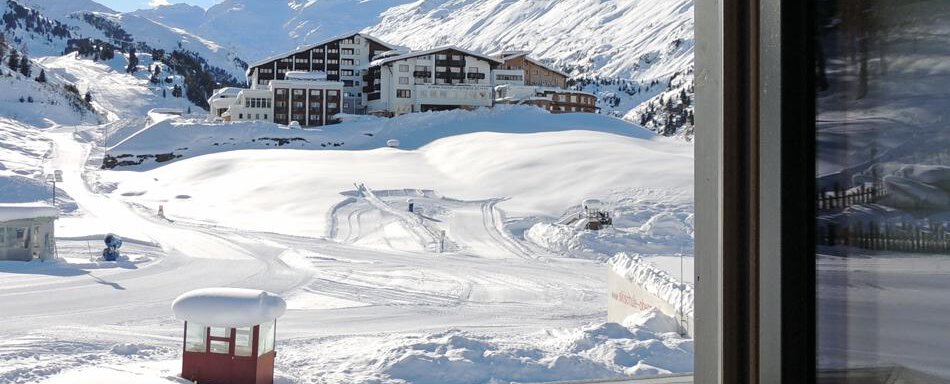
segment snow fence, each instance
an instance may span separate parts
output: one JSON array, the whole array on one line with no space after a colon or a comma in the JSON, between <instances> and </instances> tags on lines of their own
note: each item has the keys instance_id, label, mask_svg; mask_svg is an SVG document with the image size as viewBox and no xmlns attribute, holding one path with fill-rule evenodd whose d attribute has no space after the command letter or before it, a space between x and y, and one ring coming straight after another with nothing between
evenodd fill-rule
<instances>
[{"instance_id":1,"label":"snow fence","mask_svg":"<svg viewBox=\"0 0 950 384\"><path fill-rule=\"evenodd\" d=\"M607 262L610 267L608 274L608 321L622 324L627 317L652 308L656 308L677 321L681 333L693 336L694 324L693 307L694 291L691 285L678 281L668 273L637 255L629 255L625 253L618 253Z\"/></svg>"}]
</instances>

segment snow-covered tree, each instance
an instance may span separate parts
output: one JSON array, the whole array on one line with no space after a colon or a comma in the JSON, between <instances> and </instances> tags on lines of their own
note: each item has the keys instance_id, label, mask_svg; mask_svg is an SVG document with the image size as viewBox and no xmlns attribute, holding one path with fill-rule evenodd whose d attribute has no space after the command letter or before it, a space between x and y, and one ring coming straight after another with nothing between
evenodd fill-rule
<instances>
[{"instance_id":1,"label":"snow-covered tree","mask_svg":"<svg viewBox=\"0 0 950 384\"><path fill-rule=\"evenodd\" d=\"M24 53L21 57L20 63L19 68L20 66L20 72L23 76L27 77L31 77L32 71L30 60Z\"/></svg>"},{"instance_id":2,"label":"snow-covered tree","mask_svg":"<svg viewBox=\"0 0 950 384\"><path fill-rule=\"evenodd\" d=\"M18 71L19 69L20 60L19 53L14 49L12 49L7 64L10 69L14 71Z\"/></svg>"},{"instance_id":3,"label":"snow-covered tree","mask_svg":"<svg viewBox=\"0 0 950 384\"><path fill-rule=\"evenodd\" d=\"M135 48L130 46L129 51L129 61L126 70L127 73L134 73L136 70L139 63L139 59L137 58Z\"/></svg>"},{"instance_id":4,"label":"snow-covered tree","mask_svg":"<svg viewBox=\"0 0 950 384\"><path fill-rule=\"evenodd\" d=\"M38 76L35 80L38 82L42 83L46 83L48 81L47 80L44 68L43 70L42 68L41 71Z\"/></svg>"}]
</instances>

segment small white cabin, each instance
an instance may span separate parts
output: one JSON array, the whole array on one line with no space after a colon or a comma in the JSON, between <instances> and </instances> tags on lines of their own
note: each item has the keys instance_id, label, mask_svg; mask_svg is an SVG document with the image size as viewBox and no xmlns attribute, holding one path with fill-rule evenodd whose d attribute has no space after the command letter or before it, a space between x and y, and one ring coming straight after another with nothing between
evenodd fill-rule
<instances>
[{"instance_id":1,"label":"small white cabin","mask_svg":"<svg viewBox=\"0 0 950 384\"><path fill-rule=\"evenodd\" d=\"M55 207L41 203L12 204L2 203L0 207L0 260L31 261L35 259L44 260L52 260L55 255L54 222L58 215L58 211Z\"/></svg>"}]
</instances>

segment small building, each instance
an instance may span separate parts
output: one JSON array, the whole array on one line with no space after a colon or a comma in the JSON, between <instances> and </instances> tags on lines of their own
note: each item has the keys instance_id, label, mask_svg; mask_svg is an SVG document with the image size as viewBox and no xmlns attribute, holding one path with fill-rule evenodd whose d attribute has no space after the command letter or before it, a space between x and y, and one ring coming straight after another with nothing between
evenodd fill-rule
<instances>
[{"instance_id":1,"label":"small building","mask_svg":"<svg viewBox=\"0 0 950 384\"><path fill-rule=\"evenodd\" d=\"M41 203L11 204L0 204L0 260L28 261L37 260L51 260L55 258L54 222L58 215L58 209L52 206Z\"/></svg>"},{"instance_id":2,"label":"small building","mask_svg":"<svg viewBox=\"0 0 950 384\"><path fill-rule=\"evenodd\" d=\"M474 109L480 107L492 107L494 99L491 73L502 62L491 57L456 47L449 46L427 50L382 56L371 63L364 78L363 92L367 95L369 113L388 116L402 115L407 113L459 109Z\"/></svg>"},{"instance_id":3,"label":"small building","mask_svg":"<svg viewBox=\"0 0 950 384\"><path fill-rule=\"evenodd\" d=\"M206 288L183 293L171 305L177 319L185 321L181 377L192 382L215 384L273 384L275 359L276 321L286 310L286 302L275 294L260 290L231 288Z\"/></svg>"},{"instance_id":4,"label":"small building","mask_svg":"<svg viewBox=\"0 0 950 384\"><path fill-rule=\"evenodd\" d=\"M596 95L587 92L575 90L545 87L505 84L495 87L496 103L501 104L532 105L549 111L553 113L561 113L578 112L593 113L597 111L596 103L597 99Z\"/></svg>"},{"instance_id":5,"label":"small building","mask_svg":"<svg viewBox=\"0 0 950 384\"><path fill-rule=\"evenodd\" d=\"M334 124L340 121L333 116L341 112L341 99L344 87L342 82L327 80L328 76L322 72L291 71L282 74L283 80L268 80L267 88L261 87L249 89L231 88L224 88L216 90L208 101L212 118L228 121L270 121L287 126L296 121L301 127L313 127Z\"/></svg>"},{"instance_id":6,"label":"small building","mask_svg":"<svg viewBox=\"0 0 950 384\"><path fill-rule=\"evenodd\" d=\"M541 62L530 57L528 51L507 51L494 55L503 62L495 73L495 85L507 84L559 88L566 88L567 84L568 74L546 65Z\"/></svg>"}]
</instances>

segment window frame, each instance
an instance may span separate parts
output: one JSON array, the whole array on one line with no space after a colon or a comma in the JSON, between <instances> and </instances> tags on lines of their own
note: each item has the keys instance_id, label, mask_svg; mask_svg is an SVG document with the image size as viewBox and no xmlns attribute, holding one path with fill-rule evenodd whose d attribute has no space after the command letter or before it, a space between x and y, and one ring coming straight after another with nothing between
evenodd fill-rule
<instances>
[{"instance_id":1,"label":"window frame","mask_svg":"<svg viewBox=\"0 0 950 384\"><path fill-rule=\"evenodd\" d=\"M814 29L811 24L815 1L795 2L788 0L725 0L695 3L696 71L696 117L704 127L695 133L695 268L696 294L695 381L706 383L787 383L816 382L815 247L814 162L800 159L814 159Z\"/></svg>"}]
</instances>

